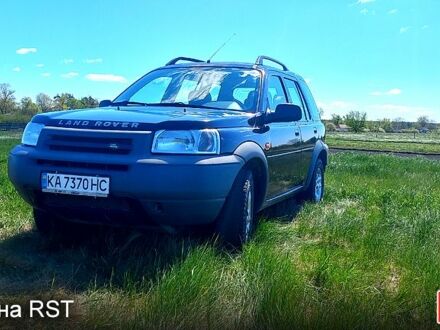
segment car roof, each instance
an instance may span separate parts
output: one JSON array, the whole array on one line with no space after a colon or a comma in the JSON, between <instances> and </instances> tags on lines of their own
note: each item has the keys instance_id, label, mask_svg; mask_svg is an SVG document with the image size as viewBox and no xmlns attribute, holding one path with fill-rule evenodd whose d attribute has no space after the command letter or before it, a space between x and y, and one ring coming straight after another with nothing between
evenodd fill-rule
<instances>
[{"instance_id":1,"label":"car roof","mask_svg":"<svg viewBox=\"0 0 440 330\"><path fill-rule=\"evenodd\" d=\"M256 69L266 72L277 73L283 75L288 75L296 78L303 81L305 80L299 75L295 73L288 70L283 70L273 66L253 63L239 62L205 62L199 61L201 62L189 62L168 64L157 69L172 68L180 68L203 67L222 67L229 68L252 69Z\"/></svg>"}]
</instances>

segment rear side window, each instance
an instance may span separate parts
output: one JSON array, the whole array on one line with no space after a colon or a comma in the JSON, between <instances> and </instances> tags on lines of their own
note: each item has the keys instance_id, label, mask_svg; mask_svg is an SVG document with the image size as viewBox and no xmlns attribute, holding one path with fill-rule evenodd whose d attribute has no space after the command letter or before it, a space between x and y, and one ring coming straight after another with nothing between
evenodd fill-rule
<instances>
[{"instance_id":1,"label":"rear side window","mask_svg":"<svg viewBox=\"0 0 440 330\"><path fill-rule=\"evenodd\" d=\"M290 98L290 102L295 105L299 106L302 110L303 116L303 120L307 120L308 116L309 117L307 113L306 114L306 109L304 109L304 105L300 94L299 93L296 83L292 80L288 79L284 79L284 82L285 86Z\"/></svg>"},{"instance_id":2,"label":"rear side window","mask_svg":"<svg viewBox=\"0 0 440 330\"><path fill-rule=\"evenodd\" d=\"M301 89L302 94L303 94L305 101L313 120L320 120L320 117L319 110L314 99L310 90L305 82L301 81L299 81L299 85Z\"/></svg>"},{"instance_id":3,"label":"rear side window","mask_svg":"<svg viewBox=\"0 0 440 330\"><path fill-rule=\"evenodd\" d=\"M276 76L272 76L269 78L268 89L267 97L268 99L268 108L271 110L275 110L275 109L278 104L287 103L286 95L285 94L284 89L281 82L280 77Z\"/></svg>"}]
</instances>

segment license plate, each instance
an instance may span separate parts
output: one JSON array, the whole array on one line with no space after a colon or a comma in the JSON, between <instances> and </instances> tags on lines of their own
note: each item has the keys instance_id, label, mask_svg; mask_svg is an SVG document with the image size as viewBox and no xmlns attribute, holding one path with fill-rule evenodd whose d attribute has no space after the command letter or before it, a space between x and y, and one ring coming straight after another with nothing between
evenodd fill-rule
<instances>
[{"instance_id":1,"label":"license plate","mask_svg":"<svg viewBox=\"0 0 440 330\"><path fill-rule=\"evenodd\" d=\"M41 177L42 192L66 194L91 196L96 197L107 197L109 193L110 181L110 177L86 176L52 173L43 173Z\"/></svg>"}]
</instances>

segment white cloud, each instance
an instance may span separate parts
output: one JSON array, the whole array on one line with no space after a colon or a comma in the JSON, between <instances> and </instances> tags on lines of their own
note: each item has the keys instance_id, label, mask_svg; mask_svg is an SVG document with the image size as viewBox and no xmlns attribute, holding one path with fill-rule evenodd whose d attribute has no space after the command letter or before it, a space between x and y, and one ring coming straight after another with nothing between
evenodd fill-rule
<instances>
[{"instance_id":1,"label":"white cloud","mask_svg":"<svg viewBox=\"0 0 440 330\"><path fill-rule=\"evenodd\" d=\"M49 77L52 75L48 72L45 72L41 74L41 76L45 77Z\"/></svg>"},{"instance_id":2,"label":"white cloud","mask_svg":"<svg viewBox=\"0 0 440 330\"><path fill-rule=\"evenodd\" d=\"M365 4L375 2L375 0L359 0L355 3L360 4Z\"/></svg>"},{"instance_id":3,"label":"white cloud","mask_svg":"<svg viewBox=\"0 0 440 330\"><path fill-rule=\"evenodd\" d=\"M11 70L15 72L20 72L21 70L21 68L19 67L15 67Z\"/></svg>"},{"instance_id":4,"label":"white cloud","mask_svg":"<svg viewBox=\"0 0 440 330\"><path fill-rule=\"evenodd\" d=\"M402 93L401 89L397 88L393 88L393 89L383 92L379 91L374 91L370 93L370 95L375 96L392 95L400 95Z\"/></svg>"},{"instance_id":5,"label":"white cloud","mask_svg":"<svg viewBox=\"0 0 440 330\"><path fill-rule=\"evenodd\" d=\"M74 60L69 58L70 59L64 59L62 62L65 64L70 64L74 63Z\"/></svg>"},{"instance_id":6,"label":"white cloud","mask_svg":"<svg viewBox=\"0 0 440 330\"><path fill-rule=\"evenodd\" d=\"M102 82L109 82L126 83L127 81L127 79L125 77L117 75L111 74L101 74L91 73L93 74L88 74L86 75L86 79L93 81Z\"/></svg>"},{"instance_id":7,"label":"white cloud","mask_svg":"<svg viewBox=\"0 0 440 330\"><path fill-rule=\"evenodd\" d=\"M103 61L103 59L101 58L94 58L92 59L87 59L86 58L85 63L90 64L102 63Z\"/></svg>"},{"instance_id":8,"label":"white cloud","mask_svg":"<svg viewBox=\"0 0 440 330\"><path fill-rule=\"evenodd\" d=\"M406 27L401 27L400 30L401 35L402 34L408 32L408 30L412 27L408 26L404 26Z\"/></svg>"},{"instance_id":9,"label":"white cloud","mask_svg":"<svg viewBox=\"0 0 440 330\"><path fill-rule=\"evenodd\" d=\"M37 48L21 48L16 50L16 53L20 55L25 55L31 53L35 53L37 52Z\"/></svg>"},{"instance_id":10,"label":"white cloud","mask_svg":"<svg viewBox=\"0 0 440 330\"><path fill-rule=\"evenodd\" d=\"M40 64L42 63L38 64L37 63L36 67L40 68L44 67L44 64Z\"/></svg>"},{"instance_id":11,"label":"white cloud","mask_svg":"<svg viewBox=\"0 0 440 330\"><path fill-rule=\"evenodd\" d=\"M397 14L398 10L399 9L391 9L393 10L389 10L388 13L388 14L393 15Z\"/></svg>"},{"instance_id":12,"label":"white cloud","mask_svg":"<svg viewBox=\"0 0 440 330\"><path fill-rule=\"evenodd\" d=\"M424 30L429 28L429 25L423 25L421 29Z\"/></svg>"},{"instance_id":13,"label":"white cloud","mask_svg":"<svg viewBox=\"0 0 440 330\"><path fill-rule=\"evenodd\" d=\"M360 9L360 13L364 15L367 15L369 11L367 11L369 10L365 8L361 10Z\"/></svg>"},{"instance_id":14,"label":"white cloud","mask_svg":"<svg viewBox=\"0 0 440 330\"><path fill-rule=\"evenodd\" d=\"M67 72L69 73L62 74L61 77L68 79L76 77L79 75L77 72Z\"/></svg>"}]
</instances>

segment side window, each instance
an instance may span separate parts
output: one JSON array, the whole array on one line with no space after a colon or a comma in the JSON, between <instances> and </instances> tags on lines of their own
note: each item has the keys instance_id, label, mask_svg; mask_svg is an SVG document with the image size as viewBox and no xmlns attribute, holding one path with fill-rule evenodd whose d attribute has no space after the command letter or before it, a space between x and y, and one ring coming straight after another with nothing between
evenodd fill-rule
<instances>
[{"instance_id":1,"label":"side window","mask_svg":"<svg viewBox=\"0 0 440 330\"><path fill-rule=\"evenodd\" d=\"M300 80L299 85L302 93L304 97L305 101L313 120L320 120L320 116L318 107L317 106L310 90L305 82L301 81Z\"/></svg>"},{"instance_id":2,"label":"side window","mask_svg":"<svg viewBox=\"0 0 440 330\"><path fill-rule=\"evenodd\" d=\"M286 95L285 94L284 89L281 82L280 77L276 76L269 77L267 96L268 100L268 108L273 111L274 111L277 105L283 103L287 103Z\"/></svg>"},{"instance_id":3,"label":"side window","mask_svg":"<svg viewBox=\"0 0 440 330\"><path fill-rule=\"evenodd\" d=\"M284 82L285 86L290 98L290 102L295 105L299 106L302 110L303 116L303 120L307 120L309 118L306 110L304 107L303 101L296 84L295 81L288 79L284 79Z\"/></svg>"}]
</instances>

